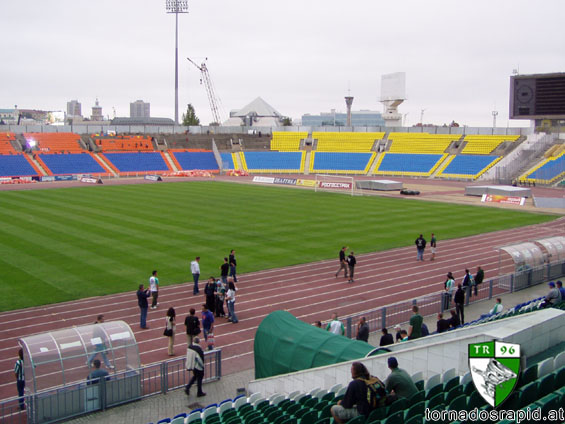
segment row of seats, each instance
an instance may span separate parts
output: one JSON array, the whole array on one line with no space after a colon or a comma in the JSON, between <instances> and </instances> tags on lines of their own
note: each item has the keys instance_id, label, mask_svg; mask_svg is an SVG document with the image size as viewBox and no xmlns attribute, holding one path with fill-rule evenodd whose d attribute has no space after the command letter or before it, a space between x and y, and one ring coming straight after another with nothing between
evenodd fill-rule
<instances>
[{"instance_id":1,"label":"row of seats","mask_svg":"<svg viewBox=\"0 0 565 424\"><path fill-rule=\"evenodd\" d=\"M437 175L438 177L457 178L476 179L503 158L503 157L486 155L454 155L447 159L446 163L442 167L440 171Z\"/></svg>"},{"instance_id":2,"label":"row of seats","mask_svg":"<svg viewBox=\"0 0 565 424\"><path fill-rule=\"evenodd\" d=\"M118 172L123 173L152 172L157 172L172 171L166 162L161 153L157 152L129 152L127 153L105 153L101 154L104 158L114 166Z\"/></svg>"},{"instance_id":3,"label":"row of seats","mask_svg":"<svg viewBox=\"0 0 565 424\"><path fill-rule=\"evenodd\" d=\"M520 181L526 182L545 183L552 183L565 176L565 150L557 155L546 159L524 176L520 178Z\"/></svg>"},{"instance_id":4,"label":"row of seats","mask_svg":"<svg viewBox=\"0 0 565 424\"><path fill-rule=\"evenodd\" d=\"M100 147L103 152L114 151L153 151L154 149L150 137L146 136L135 136L123 135L125 136L111 137L106 137L102 138L96 137L94 139L95 144Z\"/></svg>"},{"instance_id":5,"label":"row of seats","mask_svg":"<svg viewBox=\"0 0 565 424\"><path fill-rule=\"evenodd\" d=\"M272 135L271 146L271 150L278 151L298 151L300 147L301 140L308 137L308 132L273 132Z\"/></svg>"},{"instance_id":6,"label":"row of seats","mask_svg":"<svg viewBox=\"0 0 565 424\"><path fill-rule=\"evenodd\" d=\"M462 151L463 154L482 154L487 155L493 152L498 146L504 142L513 142L518 140L519 136L495 135L468 135L463 139L466 143Z\"/></svg>"},{"instance_id":7,"label":"row of seats","mask_svg":"<svg viewBox=\"0 0 565 424\"><path fill-rule=\"evenodd\" d=\"M310 172L338 173L359 174L366 174L369 170L377 154L373 152L362 153L358 152L312 152L312 157L310 167Z\"/></svg>"},{"instance_id":8,"label":"row of seats","mask_svg":"<svg viewBox=\"0 0 565 424\"><path fill-rule=\"evenodd\" d=\"M7 154L14 154L18 153L14 148L14 147L11 142L16 140L15 134L13 133L6 132L4 133L0 133L0 154L4 155Z\"/></svg>"},{"instance_id":9,"label":"row of seats","mask_svg":"<svg viewBox=\"0 0 565 424\"><path fill-rule=\"evenodd\" d=\"M265 423L284 424L331 424L331 407L344 397L346 387L339 384L327 390L316 388L307 393L296 391L288 395L276 394L266 399L257 393L248 397L242 396L232 399L227 399L218 404L212 404L207 407L160 420L157 424L261 424ZM361 416L347 422L351 424L423 424L425 409L441 411L445 410L464 411L492 409L477 391L469 372L461 377L456 375L455 369L450 369L441 374L432 375L424 381L422 371L412 375L412 379L419 391L409 399L401 398L395 401L391 405L374 409L368 417ZM551 409L557 410L565 404L565 352L529 367L519 377L516 391L505 401L504 408L513 410L541 408L543 416Z\"/></svg>"},{"instance_id":10,"label":"row of seats","mask_svg":"<svg viewBox=\"0 0 565 424\"><path fill-rule=\"evenodd\" d=\"M94 158L90 153L65 154L59 153L52 154L39 154L35 156L40 162L46 171L50 171L50 175L92 174L106 174L107 172Z\"/></svg>"},{"instance_id":11,"label":"row of seats","mask_svg":"<svg viewBox=\"0 0 565 424\"><path fill-rule=\"evenodd\" d=\"M241 152L240 157L244 170L251 172L294 172L292 173L300 172L300 173L304 172L304 168L305 152L301 152L297 151L293 152L285 152L268 151L264 152Z\"/></svg>"},{"instance_id":12,"label":"row of seats","mask_svg":"<svg viewBox=\"0 0 565 424\"><path fill-rule=\"evenodd\" d=\"M216 159L212 151L191 152L187 151L168 151L179 169L180 170L197 170L218 171L219 169Z\"/></svg>"},{"instance_id":13,"label":"row of seats","mask_svg":"<svg viewBox=\"0 0 565 424\"><path fill-rule=\"evenodd\" d=\"M80 137L79 135L72 133L23 133L28 145L36 143L36 149L45 152L60 152L79 153L84 151L84 150L79 143Z\"/></svg>"},{"instance_id":14,"label":"row of seats","mask_svg":"<svg viewBox=\"0 0 565 424\"><path fill-rule=\"evenodd\" d=\"M366 133L346 132L312 132L312 139L317 140L316 151L323 152L370 152L376 140L380 140L384 137L384 132L370 132Z\"/></svg>"},{"instance_id":15,"label":"row of seats","mask_svg":"<svg viewBox=\"0 0 565 424\"><path fill-rule=\"evenodd\" d=\"M12 177L35 176L39 174L34 168L28 159L24 154L9 154L5 155L0 155L0 177Z\"/></svg>"},{"instance_id":16,"label":"row of seats","mask_svg":"<svg viewBox=\"0 0 565 424\"><path fill-rule=\"evenodd\" d=\"M452 142L460 139L460 135L440 134L418 133L410 133L394 132L389 134L388 139L392 141L388 152L395 153L412 153L435 154L443 154Z\"/></svg>"},{"instance_id":17,"label":"row of seats","mask_svg":"<svg viewBox=\"0 0 565 424\"><path fill-rule=\"evenodd\" d=\"M375 174L387 174L412 176L430 176L443 160L448 155L444 154L419 154L397 153L384 153L381 157L379 162L375 168Z\"/></svg>"}]
</instances>

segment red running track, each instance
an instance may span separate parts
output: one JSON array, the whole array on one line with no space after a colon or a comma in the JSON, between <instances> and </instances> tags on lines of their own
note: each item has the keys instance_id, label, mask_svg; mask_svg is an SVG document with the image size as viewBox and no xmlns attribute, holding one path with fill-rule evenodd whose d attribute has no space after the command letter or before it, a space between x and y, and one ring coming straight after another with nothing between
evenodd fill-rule
<instances>
[{"instance_id":1,"label":"red running track","mask_svg":"<svg viewBox=\"0 0 565 424\"><path fill-rule=\"evenodd\" d=\"M274 310L283 309L307 322L328 320L331 311L336 311L342 317L441 291L447 271L453 271L457 282L461 281L466 267L474 272L479 264L486 272L486 280L497 275L500 267L503 273L511 272L510 257L500 259L496 248L508 244L557 235L565 235L565 217L547 223L439 242L435 261L417 262L415 247L411 246L387 251L358 255L354 284L348 284L343 277L333 277L338 267L337 254L341 242L336 242L336 259L240 275L236 306L239 323L234 325L220 318L216 319L215 333L216 345L222 349L224 375L253 367L253 341L256 328L264 317ZM175 306L178 318L175 351L177 355L183 355L186 348L184 318L192 307L200 311L204 295L192 296L192 281L184 284L162 287L159 294L160 307L155 310L149 309L148 320L149 330L141 330L135 290L130 292L8 312L0 313L0 400L17 394L14 381L13 368L18 347L17 338L51 330L93 323L97 314L104 313L106 321L123 320L130 325L138 342L142 364L146 365L168 359L166 338L162 336L165 313L169 306ZM424 257L431 257L428 251ZM85 365L84 376L88 372Z\"/></svg>"}]
</instances>

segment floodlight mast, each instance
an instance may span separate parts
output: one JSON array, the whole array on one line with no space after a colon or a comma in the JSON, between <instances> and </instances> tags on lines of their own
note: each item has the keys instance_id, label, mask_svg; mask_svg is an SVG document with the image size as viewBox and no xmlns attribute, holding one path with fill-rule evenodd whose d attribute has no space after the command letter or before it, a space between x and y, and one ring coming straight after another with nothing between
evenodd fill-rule
<instances>
[{"instance_id":1,"label":"floodlight mast","mask_svg":"<svg viewBox=\"0 0 565 424\"><path fill-rule=\"evenodd\" d=\"M166 0L166 13L175 13L175 125L179 125L178 112L178 13L188 13L188 0Z\"/></svg>"},{"instance_id":2,"label":"floodlight mast","mask_svg":"<svg viewBox=\"0 0 565 424\"><path fill-rule=\"evenodd\" d=\"M201 83L204 83L208 98L212 114L214 120L217 125L221 125L221 117L219 112L218 101L212 81L207 67L205 62L199 65L189 58L187 56L187 60L200 70L202 76Z\"/></svg>"}]
</instances>

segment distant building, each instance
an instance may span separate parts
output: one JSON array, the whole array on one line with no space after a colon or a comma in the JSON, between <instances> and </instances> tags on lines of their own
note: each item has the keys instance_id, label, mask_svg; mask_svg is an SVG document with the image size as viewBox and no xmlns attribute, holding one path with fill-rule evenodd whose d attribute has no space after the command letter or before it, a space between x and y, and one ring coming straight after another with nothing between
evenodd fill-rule
<instances>
[{"instance_id":1,"label":"distant building","mask_svg":"<svg viewBox=\"0 0 565 424\"><path fill-rule=\"evenodd\" d=\"M318 115L306 114L302 116L302 125L315 127L320 126L345 126L347 122L347 113L331 110L329 113L322 112ZM380 112L365 110L351 111L351 126L364 126L375 127L384 126L385 122Z\"/></svg>"},{"instance_id":2,"label":"distant building","mask_svg":"<svg viewBox=\"0 0 565 424\"><path fill-rule=\"evenodd\" d=\"M68 118L77 117L82 117L81 107L81 103L76 100L72 100L68 102L67 103L67 116Z\"/></svg>"},{"instance_id":3,"label":"distant building","mask_svg":"<svg viewBox=\"0 0 565 424\"><path fill-rule=\"evenodd\" d=\"M250 103L239 110L230 111L230 118L221 125L228 126L273 127L280 126L283 116L269 104L260 97L258 97Z\"/></svg>"},{"instance_id":4,"label":"distant building","mask_svg":"<svg viewBox=\"0 0 565 424\"><path fill-rule=\"evenodd\" d=\"M137 100L134 102L130 103L130 118L150 118L150 103L141 100Z\"/></svg>"},{"instance_id":5,"label":"distant building","mask_svg":"<svg viewBox=\"0 0 565 424\"><path fill-rule=\"evenodd\" d=\"M3 121L4 124L12 124L16 123L17 119L17 116L16 109L0 109L0 125Z\"/></svg>"},{"instance_id":6,"label":"distant building","mask_svg":"<svg viewBox=\"0 0 565 424\"><path fill-rule=\"evenodd\" d=\"M102 107L100 106L99 105L99 101L97 97L95 103L95 106L92 107L91 121L103 121Z\"/></svg>"}]
</instances>

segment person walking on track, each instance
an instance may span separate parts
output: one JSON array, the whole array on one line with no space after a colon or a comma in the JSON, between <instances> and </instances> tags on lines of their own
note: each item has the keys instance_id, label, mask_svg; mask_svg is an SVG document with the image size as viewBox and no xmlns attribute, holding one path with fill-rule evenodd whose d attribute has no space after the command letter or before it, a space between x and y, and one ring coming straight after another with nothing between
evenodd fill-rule
<instances>
[{"instance_id":1,"label":"person walking on track","mask_svg":"<svg viewBox=\"0 0 565 424\"><path fill-rule=\"evenodd\" d=\"M336 279L343 268L344 271L344 277L347 278L348 276L348 265L345 254L347 247L343 246L341 250L339 252L339 257L340 267L335 274Z\"/></svg>"}]
</instances>

